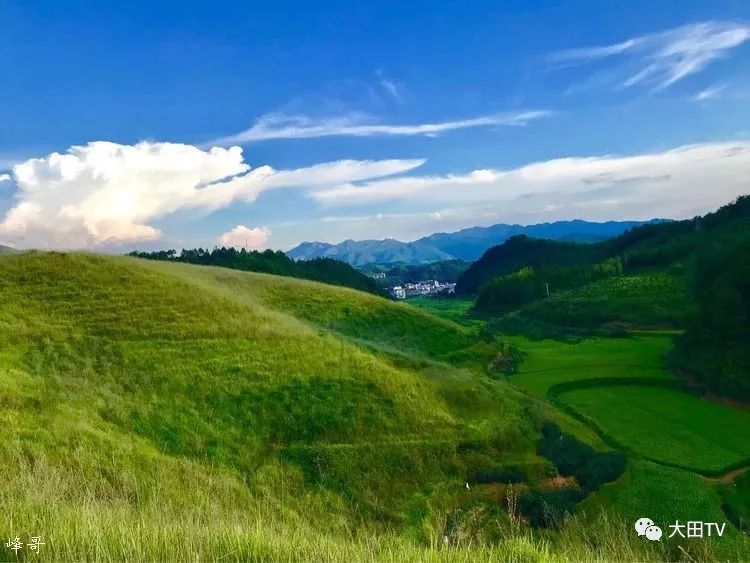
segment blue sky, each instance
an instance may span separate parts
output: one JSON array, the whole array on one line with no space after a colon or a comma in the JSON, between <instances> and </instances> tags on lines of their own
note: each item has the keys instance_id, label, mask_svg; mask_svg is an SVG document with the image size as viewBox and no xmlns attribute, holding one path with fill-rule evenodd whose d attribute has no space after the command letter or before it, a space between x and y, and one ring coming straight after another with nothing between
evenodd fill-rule
<instances>
[{"instance_id":1,"label":"blue sky","mask_svg":"<svg viewBox=\"0 0 750 563\"><path fill-rule=\"evenodd\" d=\"M433 232L501 222L529 223L578 217L595 220L688 216L709 210L746 191L750 161L750 5L742 1L630 2L256 2L27 2L0 0L0 242L22 247L119 249L225 244L288 248L301 241L392 237L410 240Z\"/></svg>"}]
</instances>

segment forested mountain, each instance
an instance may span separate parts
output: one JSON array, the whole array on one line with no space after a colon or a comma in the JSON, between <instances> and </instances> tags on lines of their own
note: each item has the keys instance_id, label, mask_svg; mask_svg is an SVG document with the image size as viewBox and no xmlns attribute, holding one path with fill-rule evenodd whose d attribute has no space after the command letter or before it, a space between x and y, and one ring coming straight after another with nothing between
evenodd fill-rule
<instances>
[{"instance_id":1,"label":"forested mountain","mask_svg":"<svg viewBox=\"0 0 750 563\"><path fill-rule=\"evenodd\" d=\"M194 264L218 266L241 270L266 273L316 281L360 290L379 295L385 295L374 280L344 262L328 258L321 258L305 261L296 261L280 251L264 250L263 252L221 247L211 251L202 249L182 250L179 254L174 250L150 252L132 251L129 255L147 259L190 263Z\"/></svg>"},{"instance_id":2,"label":"forested mountain","mask_svg":"<svg viewBox=\"0 0 750 563\"><path fill-rule=\"evenodd\" d=\"M619 326L679 328L686 330L670 357L671 363L695 385L722 396L750 402L750 196L744 196L713 213L688 220L638 226L610 240L589 244L534 239L523 236L514 237L488 251L460 277L456 290L460 296L476 295L475 311L497 319L495 325L504 330L518 330L545 336Z\"/></svg>"},{"instance_id":3,"label":"forested mountain","mask_svg":"<svg viewBox=\"0 0 750 563\"><path fill-rule=\"evenodd\" d=\"M531 238L525 235L515 235L502 244L490 249L464 272L457 282L456 293L460 295L476 294L483 285L494 278L516 272L525 268L573 267L603 259L606 255L606 251L602 245L580 243Z\"/></svg>"},{"instance_id":4,"label":"forested mountain","mask_svg":"<svg viewBox=\"0 0 750 563\"><path fill-rule=\"evenodd\" d=\"M634 221L613 221L601 223L576 220L523 226L519 225L499 224L488 227L472 227L452 233L438 233L410 242L402 242L394 239L358 241L348 240L338 244L315 242L306 242L287 252L290 257L304 260L322 257L336 258L357 266L372 264L390 264L395 263L420 264L452 259L471 261L476 260L489 248L519 234L540 238L584 242L595 242L614 236L643 223Z\"/></svg>"},{"instance_id":5,"label":"forested mountain","mask_svg":"<svg viewBox=\"0 0 750 563\"><path fill-rule=\"evenodd\" d=\"M719 395L750 402L750 197L745 197L733 206L724 207L714 216L707 217L704 225L706 232L700 239L699 248L688 273L688 288L697 304L697 313L689 320L685 334L677 340L677 345L671 357L674 367L691 376L706 389ZM721 220L726 222L716 234L710 233Z\"/></svg>"}]
</instances>

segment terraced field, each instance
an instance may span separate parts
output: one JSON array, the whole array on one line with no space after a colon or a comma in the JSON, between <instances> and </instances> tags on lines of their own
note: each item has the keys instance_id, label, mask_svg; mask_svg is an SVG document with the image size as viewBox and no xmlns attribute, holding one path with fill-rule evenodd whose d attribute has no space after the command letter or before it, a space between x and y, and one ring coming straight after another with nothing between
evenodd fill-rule
<instances>
[{"instance_id":1,"label":"terraced field","mask_svg":"<svg viewBox=\"0 0 750 563\"><path fill-rule=\"evenodd\" d=\"M645 334L628 338L591 338L573 344L554 340L531 340L516 336L507 336L506 339L527 353L527 357L521 365L518 374L513 379L513 383L541 397L546 397L551 387L561 383L592 379L633 377L666 380L675 380L674 375L664 368L663 356L672 345L671 335L658 333Z\"/></svg>"},{"instance_id":2,"label":"terraced field","mask_svg":"<svg viewBox=\"0 0 750 563\"><path fill-rule=\"evenodd\" d=\"M689 395L682 390L651 386L623 385L604 385L563 392L557 398L592 420L624 447L640 456L667 464L688 468L701 473L722 473L737 465L750 464L750 412L732 408Z\"/></svg>"}]
</instances>

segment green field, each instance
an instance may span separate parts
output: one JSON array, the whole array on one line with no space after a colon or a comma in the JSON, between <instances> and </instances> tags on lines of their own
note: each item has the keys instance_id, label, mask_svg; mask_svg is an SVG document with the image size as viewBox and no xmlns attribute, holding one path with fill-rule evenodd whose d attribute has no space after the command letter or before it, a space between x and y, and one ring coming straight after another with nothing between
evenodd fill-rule
<instances>
[{"instance_id":1,"label":"green field","mask_svg":"<svg viewBox=\"0 0 750 563\"><path fill-rule=\"evenodd\" d=\"M511 336L504 338L526 352L528 356L521 366L518 375L513 377L513 382L520 387L545 398L551 386L565 382L591 379L629 377L639 377L675 380L674 375L667 371L664 365L663 356L672 346L672 340L670 335L656 333L651 335L645 335L619 339L609 338L586 339L576 343L568 343L555 340L531 341L522 337Z\"/></svg>"},{"instance_id":2,"label":"green field","mask_svg":"<svg viewBox=\"0 0 750 563\"><path fill-rule=\"evenodd\" d=\"M548 398L569 409L609 443L629 451L629 471L617 484L605 486L601 493L587 500L584 509L594 513L602 507L612 508L627 520L635 520L646 514L657 522L672 523L676 520L701 519L705 521L726 522L731 520L720 507L725 503L734 507L735 525L750 516L749 473L745 473L736 483L718 484L699 474L720 474L739 464L747 465L750 454L750 412L710 402L681 391L678 380L664 367L664 355L671 347L673 335L663 332L641 332L628 338L597 338L571 343L549 340L530 340L514 336L505 338L529 354L517 373L509 378L513 383L536 396ZM727 536L715 542L715 551L728 559L743 559L750 548L750 542L731 526ZM684 558L684 548L697 560L710 559L702 550L706 545L694 544L664 545L675 553L672 557Z\"/></svg>"},{"instance_id":3,"label":"green field","mask_svg":"<svg viewBox=\"0 0 750 563\"><path fill-rule=\"evenodd\" d=\"M739 463L748 462L750 457L750 412L725 406L694 397L680 390L650 386L607 385L564 392L557 398L592 419L618 442L638 455L661 462L708 472L722 472Z\"/></svg>"},{"instance_id":4,"label":"green field","mask_svg":"<svg viewBox=\"0 0 750 563\"><path fill-rule=\"evenodd\" d=\"M678 520L683 524L690 520L700 520L706 522L727 522L727 518L721 509L721 499L715 487L709 480L694 473L645 461L631 462L628 474L615 486L606 486L598 496L590 501L584 509L594 512L604 507L614 507L624 520L631 523L647 514L665 533L662 543L673 559L682 561L689 560L683 549L696 561L713 558L707 552L708 540L685 540L676 536L671 540L667 537L672 531L668 526ZM750 549L750 540L727 523L725 534L712 542L715 557L726 560L745 560Z\"/></svg>"},{"instance_id":5,"label":"green field","mask_svg":"<svg viewBox=\"0 0 750 563\"><path fill-rule=\"evenodd\" d=\"M476 320L469 318L468 314L474 305L473 300L461 298L445 298L417 297L406 300L405 303L439 317L448 319L463 324L469 324L476 323Z\"/></svg>"}]
</instances>

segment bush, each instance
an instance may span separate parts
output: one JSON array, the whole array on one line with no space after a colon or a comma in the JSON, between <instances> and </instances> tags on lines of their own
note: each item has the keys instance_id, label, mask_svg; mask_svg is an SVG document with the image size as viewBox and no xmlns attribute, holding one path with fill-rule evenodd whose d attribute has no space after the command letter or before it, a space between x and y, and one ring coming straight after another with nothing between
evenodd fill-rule
<instances>
[{"instance_id":1,"label":"bush","mask_svg":"<svg viewBox=\"0 0 750 563\"><path fill-rule=\"evenodd\" d=\"M523 482L526 478L524 472L517 468L513 467L500 467L498 466L477 471L469 476L468 481L473 484L480 484L503 483L507 484Z\"/></svg>"},{"instance_id":2,"label":"bush","mask_svg":"<svg viewBox=\"0 0 750 563\"><path fill-rule=\"evenodd\" d=\"M602 483L610 482L616 480L625 470L625 456L620 452L612 451L614 452L596 453L594 457L590 458L582 468L576 473L576 478L583 489L592 491L597 490Z\"/></svg>"},{"instance_id":3,"label":"bush","mask_svg":"<svg viewBox=\"0 0 750 563\"><path fill-rule=\"evenodd\" d=\"M589 491L597 490L601 484L615 480L625 471L625 458L623 454L615 451L603 453L597 452L588 445L581 442L571 435L566 434L554 423L547 421L542 426L542 437L538 449L539 454L553 462L561 474L575 477L582 488Z\"/></svg>"},{"instance_id":4,"label":"bush","mask_svg":"<svg viewBox=\"0 0 750 563\"><path fill-rule=\"evenodd\" d=\"M573 512L576 504L586 496L583 491L573 489L550 491L530 491L526 493L518 500L518 511L527 518L533 527L559 527L563 522L565 515Z\"/></svg>"}]
</instances>

